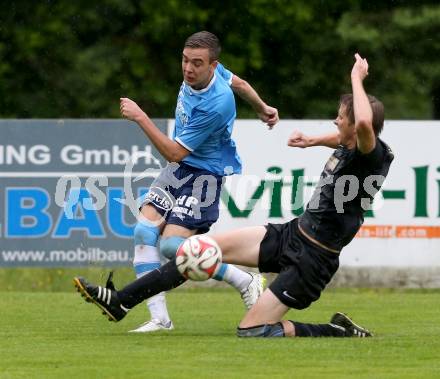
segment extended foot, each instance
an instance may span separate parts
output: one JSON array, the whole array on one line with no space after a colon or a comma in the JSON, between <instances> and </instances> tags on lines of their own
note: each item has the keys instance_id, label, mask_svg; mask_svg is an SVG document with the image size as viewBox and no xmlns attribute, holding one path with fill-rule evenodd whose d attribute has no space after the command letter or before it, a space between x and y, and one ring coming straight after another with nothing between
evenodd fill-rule
<instances>
[{"instance_id":1,"label":"extended foot","mask_svg":"<svg viewBox=\"0 0 440 379\"><path fill-rule=\"evenodd\" d=\"M335 325L341 327L345 329L345 336L350 337L372 337L372 333L365 328L354 323L348 316L340 312L336 312L332 317L329 324Z\"/></svg>"},{"instance_id":2,"label":"extended foot","mask_svg":"<svg viewBox=\"0 0 440 379\"><path fill-rule=\"evenodd\" d=\"M109 320L117 322L124 318L129 310L121 304L113 285L107 287L97 286L87 282L85 278L79 277L75 277L73 280L77 291L80 292L81 296L85 298L85 301L94 303L96 305L102 310L104 315L107 315Z\"/></svg>"}]
</instances>

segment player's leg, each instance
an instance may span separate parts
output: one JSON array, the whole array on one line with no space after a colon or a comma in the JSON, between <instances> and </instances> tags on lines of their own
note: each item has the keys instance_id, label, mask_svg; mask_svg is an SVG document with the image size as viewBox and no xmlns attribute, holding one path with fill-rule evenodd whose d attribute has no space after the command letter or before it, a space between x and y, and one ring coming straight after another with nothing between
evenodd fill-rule
<instances>
[{"instance_id":1,"label":"player's leg","mask_svg":"<svg viewBox=\"0 0 440 379\"><path fill-rule=\"evenodd\" d=\"M223 177L213 175L209 172L188 167L183 165L178 173L186 176L191 175L191 179L186 182L175 192L176 202L176 206L171 210L169 218L167 220L167 228L175 225L183 227L196 233L201 234L208 232L212 224L216 222L219 216L219 204ZM254 304L262 292L264 279L261 274L249 273L229 264L223 263L213 279L226 282L238 290L248 310ZM169 245L163 248L168 257L174 256L178 246L177 240L175 244L170 251Z\"/></svg>"},{"instance_id":2,"label":"player's leg","mask_svg":"<svg viewBox=\"0 0 440 379\"><path fill-rule=\"evenodd\" d=\"M259 245L265 233L265 228L261 226L255 227L244 228L211 236L217 241L222 250L222 255L223 263L219 272L214 279L223 280L236 288L239 292L247 309L251 308L263 291L264 285L264 277L260 274L252 273L248 273L239 269L232 264L236 264L249 267L257 267L258 263Z\"/></svg>"},{"instance_id":3,"label":"player's leg","mask_svg":"<svg viewBox=\"0 0 440 379\"><path fill-rule=\"evenodd\" d=\"M291 320L281 320L290 308L284 304L274 295L270 289L266 289L263 294L245 316L237 329L237 336L242 337L370 337L372 334L365 328L354 323L349 317L342 313L335 313L328 324L316 324L304 323Z\"/></svg>"},{"instance_id":4,"label":"player's leg","mask_svg":"<svg viewBox=\"0 0 440 379\"><path fill-rule=\"evenodd\" d=\"M345 335L345 330L337 325L331 324L307 324L289 320L282 320L282 317L286 314L290 307L282 303L276 295L268 288L253 307L249 311L245 316L237 329L237 335L240 337L299 337L311 336L316 337L328 336L341 337Z\"/></svg>"},{"instance_id":5,"label":"player's leg","mask_svg":"<svg viewBox=\"0 0 440 379\"><path fill-rule=\"evenodd\" d=\"M139 278L157 268L161 265L158 247L159 234L158 231L162 232L171 210L175 204L174 192L180 185L179 165L175 164L168 164L161 172L151 185L146 197L140 213L140 220L145 222L138 222L135 231L136 248L135 255L135 265L137 277ZM151 315L151 321L144 323L141 327L133 330L137 332L147 332L162 329L172 329L173 327L168 312L165 299L165 293L163 292L154 297L150 297L147 302Z\"/></svg>"},{"instance_id":6,"label":"player's leg","mask_svg":"<svg viewBox=\"0 0 440 379\"><path fill-rule=\"evenodd\" d=\"M89 283L83 278L78 277L74 279L76 287L87 300L91 301L104 311L113 321L120 321L128 311L145 300L160 293L177 287L186 281L177 268L174 256L179 244L167 246L168 253L172 259L164 265L140 277L118 291ZM226 261L255 267L258 262L259 245L265 233L265 227L255 227L219 234L214 237L220 245L224 253L224 257ZM194 232L179 228L175 225L169 224L164 234L166 238L184 238L170 235L179 234L188 236Z\"/></svg>"},{"instance_id":7,"label":"player's leg","mask_svg":"<svg viewBox=\"0 0 440 379\"><path fill-rule=\"evenodd\" d=\"M274 324L280 321L290 308L282 303L278 299L268 287L256 303L246 314L239 324L239 328L249 328L257 325L270 324Z\"/></svg>"},{"instance_id":8,"label":"player's leg","mask_svg":"<svg viewBox=\"0 0 440 379\"><path fill-rule=\"evenodd\" d=\"M267 225L266 233L260 244L258 265L263 272L279 272L279 274L269 287L242 320L237 330L237 335L241 337L285 337L289 336L312 337L331 336L335 337L354 336L366 336L370 335L367 330L356 325L343 314L336 314L328 324L311 324L282 320L283 315L291 308L300 309L307 308L311 303L319 298L321 293L336 271L339 263L338 256L333 253L322 251L305 240L297 233L297 223L295 221L287 224Z\"/></svg>"},{"instance_id":9,"label":"player's leg","mask_svg":"<svg viewBox=\"0 0 440 379\"><path fill-rule=\"evenodd\" d=\"M268 288L253 307L249 311L245 316L237 329L237 336L242 337L303 337L307 336L312 337L332 336L337 337L341 337L345 335L345 330L338 325L330 324L307 324L289 320L282 320L282 317L286 314L290 307L280 301L280 299Z\"/></svg>"},{"instance_id":10,"label":"player's leg","mask_svg":"<svg viewBox=\"0 0 440 379\"><path fill-rule=\"evenodd\" d=\"M161 292L175 288L185 282L185 278L178 271L175 260L175 251L178 247L177 243L174 247L169 247L169 251L164 253L169 254L170 261L161 267L138 279L117 292L117 294L123 306L129 310L144 300ZM253 267L257 266L258 258L259 245L265 233L266 227L257 227L253 228L246 228L211 236L217 241L224 252L226 260L232 262L241 264L245 263ZM188 229L172 224L167 224L163 232L163 239L178 237L183 239L183 236L187 237L195 233ZM240 254L247 255L244 259L240 258Z\"/></svg>"},{"instance_id":11,"label":"player's leg","mask_svg":"<svg viewBox=\"0 0 440 379\"><path fill-rule=\"evenodd\" d=\"M146 275L131 283L124 288L117 292L122 304L126 308L130 309L144 300L160 292L169 290L176 287L186 281L177 269L175 261L175 252L178 247L177 242L174 247L168 247L164 253L169 255L170 261L158 269L153 271ZM250 266L257 266L259 245L265 233L265 227L256 227L254 228L247 228L220 234L212 236L224 251L226 261L242 264L245 263ZM169 238L178 237L183 239L183 235L187 236L191 235L195 232L173 224L167 224L163 232L163 237L161 244ZM244 258L240 258L240 253L247 256ZM181 237L177 236L175 234L180 234ZM237 246L236 250L233 245Z\"/></svg>"},{"instance_id":12,"label":"player's leg","mask_svg":"<svg viewBox=\"0 0 440 379\"><path fill-rule=\"evenodd\" d=\"M121 321L131 309L145 300L165 291L175 288L182 284L187 280L178 272L175 259L135 280L117 292L112 284L109 287L109 283L104 287L90 283L85 278L79 277L74 277L74 285L87 302L91 302L98 306L109 318L112 321Z\"/></svg>"},{"instance_id":13,"label":"player's leg","mask_svg":"<svg viewBox=\"0 0 440 379\"><path fill-rule=\"evenodd\" d=\"M159 252L157 248L159 237L165 223L162 214L151 204L147 204L142 207L134 230L135 252L133 262L136 277L139 278L160 267L161 265ZM151 320L146 322L139 327L130 332L146 332L164 329L172 329L173 326L169 316L166 304L165 293L161 292L155 296L148 299L147 306L151 316Z\"/></svg>"},{"instance_id":14,"label":"player's leg","mask_svg":"<svg viewBox=\"0 0 440 379\"><path fill-rule=\"evenodd\" d=\"M226 263L222 263L219 271L213 279L226 282L238 290L248 310L253 305L261 294L263 289L263 278L261 274L251 273L239 269L233 265ZM253 238L257 241L251 246L253 240L251 236L254 232L246 230L240 239L240 233L230 232L231 237L229 240L226 233L213 238L218 239L225 249L221 246L224 256L223 260L227 262L228 256L235 256L236 263L256 268L257 262L254 258L254 264L250 263L250 254L258 250L258 238ZM169 259L174 257L179 246L187 237L196 234L197 230L190 230L179 225L167 224L164 229L160 244L160 251L163 256ZM244 259L239 260L238 253L244 253ZM232 247L235 242L239 248L235 250ZM247 250L244 241L250 241L251 243L247 245ZM249 262L249 264L245 264L242 262ZM258 256L258 253L253 255Z\"/></svg>"},{"instance_id":15,"label":"player's leg","mask_svg":"<svg viewBox=\"0 0 440 379\"><path fill-rule=\"evenodd\" d=\"M257 226L255 227L249 227L216 234L211 236L219 245L222 251L222 258L223 262L250 267L258 267L260 249L260 245L266 233L266 228L263 226Z\"/></svg>"}]
</instances>

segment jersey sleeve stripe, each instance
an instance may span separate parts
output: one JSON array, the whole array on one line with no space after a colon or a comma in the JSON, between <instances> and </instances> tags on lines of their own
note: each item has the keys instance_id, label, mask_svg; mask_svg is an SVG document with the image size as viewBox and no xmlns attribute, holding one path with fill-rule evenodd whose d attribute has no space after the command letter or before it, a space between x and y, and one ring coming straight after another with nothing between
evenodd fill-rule
<instances>
[{"instance_id":1,"label":"jersey sleeve stripe","mask_svg":"<svg viewBox=\"0 0 440 379\"><path fill-rule=\"evenodd\" d=\"M192 152L195 150L193 149L188 146L178 137L176 137L175 140L177 142L181 145L186 149L190 151L191 152Z\"/></svg>"},{"instance_id":2,"label":"jersey sleeve stripe","mask_svg":"<svg viewBox=\"0 0 440 379\"><path fill-rule=\"evenodd\" d=\"M229 85L230 87L232 84L232 82L234 74L231 73L229 80L227 82Z\"/></svg>"}]
</instances>

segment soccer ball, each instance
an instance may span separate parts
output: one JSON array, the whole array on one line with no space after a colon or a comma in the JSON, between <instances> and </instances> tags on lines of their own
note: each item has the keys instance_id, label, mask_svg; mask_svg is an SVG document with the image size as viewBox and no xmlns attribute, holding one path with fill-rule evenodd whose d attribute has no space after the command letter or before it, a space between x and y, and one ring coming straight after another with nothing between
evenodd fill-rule
<instances>
[{"instance_id":1,"label":"soccer ball","mask_svg":"<svg viewBox=\"0 0 440 379\"><path fill-rule=\"evenodd\" d=\"M214 276L219 271L221 264L221 250L217 243L212 238L205 235L195 235L186 239L180 246L176 253L176 264L179 271L186 279L190 279L196 281L204 281Z\"/></svg>"}]
</instances>

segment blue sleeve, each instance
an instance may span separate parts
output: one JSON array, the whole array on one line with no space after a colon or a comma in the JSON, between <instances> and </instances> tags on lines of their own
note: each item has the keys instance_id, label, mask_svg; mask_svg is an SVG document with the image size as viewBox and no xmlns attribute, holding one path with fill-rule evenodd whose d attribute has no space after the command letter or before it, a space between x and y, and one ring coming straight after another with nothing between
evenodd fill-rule
<instances>
[{"instance_id":1,"label":"blue sleeve","mask_svg":"<svg viewBox=\"0 0 440 379\"><path fill-rule=\"evenodd\" d=\"M225 68L221 63L218 63L217 68L216 66L216 71L230 86L232 83L233 73Z\"/></svg>"},{"instance_id":2,"label":"blue sleeve","mask_svg":"<svg viewBox=\"0 0 440 379\"><path fill-rule=\"evenodd\" d=\"M174 137L176 141L188 150L192 152L213 134L224 126L222 115L216 112L200 110L197 110L195 114L191 117L189 122L182 131L182 132Z\"/></svg>"}]
</instances>

